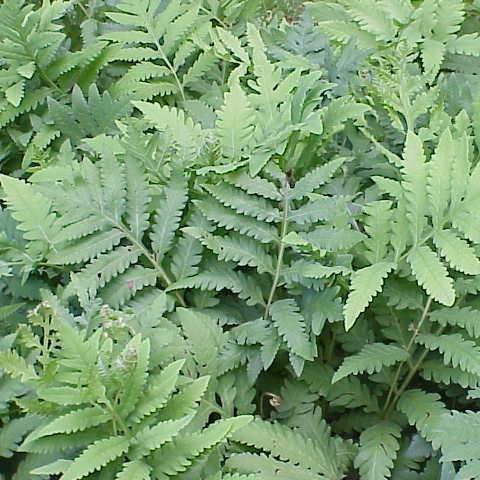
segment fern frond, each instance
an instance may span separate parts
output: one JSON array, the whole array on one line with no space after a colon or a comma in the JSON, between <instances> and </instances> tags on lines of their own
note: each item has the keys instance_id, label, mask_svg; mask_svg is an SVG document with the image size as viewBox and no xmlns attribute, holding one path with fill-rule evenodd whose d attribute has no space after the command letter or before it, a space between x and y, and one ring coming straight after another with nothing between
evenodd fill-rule
<instances>
[{"instance_id":1,"label":"fern frond","mask_svg":"<svg viewBox=\"0 0 480 480\"><path fill-rule=\"evenodd\" d=\"M392 422L384 421L368 428L361 433L359 451L355 459L355 466L359 469L360 475L362 480L385 480L389 478L400 446L398 439L401 433L400 426Z\"/></svg>"},{"instance_id":2,"label":"fern frond","mask_svg":"<svg viewBox=\"0 0 480 480\"><path fill-rule=\"evenodd\" d=\"M338 158L316 168L297 181L288 196L293 200L299 200L312 193L326 183L345 162L347 158Z\"/></svg>"},{"instance_id":3,"label":"fern frond","mask_svg":"<svg viewBox=\"0 0 480 480\"><path fill-rule=\"evenodd\" d=\"M168 251L171 245L175 233L179 226L181 216L187 200L187 179L183 173L177 170L173 172L169 181L163 192L165 199L162 204L161 208L157 209L154 222L150 236L152 242L152 246L159 263Z\"/></svg>"},{"instance_id":4,"label":"fern frond","mask_svg":"<svg viewBox=\"0 0 480 480\"><path fill-rule=\"evenodd\" d=\"M392 202L385 200L380 200L369 204L364 208L367 215L365 223L365 230L368 235L364 242L369 251L367 258L373 263L379 262L384 259L387 253L389 240L389 236L391 229L392 212L391 210Z\"/></svg>"},{"instance_id":5,"label":"fern frond","mask_svg":"<svg viewBox=\"0 0 480 480\"><path fill-rule=\"evenodd\" d=\"M171 254L171 263L170 268L174 277L177 281L181 281L196 274L198 271L198 265L201 260L201 254L203 249L201 243L196 239L187 235L182 235L172 249Z\"/></svg>"},{"instance_id":6,"label":"fern frond","mask_svg":"<svg viewBox=\"0 0 480 480\"><path fill-rule=\"evenodd\" d=\"M350 228L338 228L325 225L317 226L313 231L301 235L316 249L334 252L351 248L358 243L364 238L363 234Z\"/></svg>"},{"instance_id":7,"label":"fern frond","mask_svg":"<svg viewBox=\"0 0 480 480\"><path fill-rule=\"evenodd\" d=\"M94 298L97 292L114 278L125 271L131 265L137 261L140 256L141 252L133 247L127 246L120 247L108 253L101 254L94 260L79 272L71 275L71 282L67 287L67 292L74 292L82 298Z\"/></svg>"},{"instance_id":8,"label":"fern frond","mask_svg":"<svg viewBox=\"0 0 480 480\"><path fill-rule=\"evenodd\" d=\"M439 250L442 256L448 261L452 268L469 275L476 275L480 274L480 261L477 257L473 248L464 240L460 238L451 230L442 230L435 232L433 240L436 246Z\"/></svg>"},{"instance_id":9,"label":"fern frond","mask_svg":"<svg viewBox=\"0 0 480 480\"><path fill-rule=\"evenodd\" d=\"M232 436L237 430L242 428L251 421L251 417L245 416L244 416L217 421L204 429L200 432L196 432L188 436L184 436L160 448L153 456L153 467L154 471L157 476L163 475L171 476L184 471L191 465L193 460L199 456L205 451L212 448L226 439Z\"/></svg>"},{"instance_id":10,"label":"fern frond","mask_svg":"<svg viewBox=\"0 0 480 480\"><path fill-rule=\"evenodd\" d=\"M254 125L252 121L254 118L254 111L249 104L248 99L245 93L238 82L234 82L230 88L230 92L225 94L224 105L218 114L217 127L216 128L221 150L224 156L233 160L237 160L247 153L253 136Z\"/></svg>"},{"instance_id":11,"label":"fern frond","mask_svg":"<svg viewBox=\"0 0 480 480\"><path fill-rule=\"evenodd\" d=\"M422 365L421 376L425 379L430 381L447 385L456 384L464 388L477 388L480 383L480 376L475 375L441 364L438 359L425 360Z\"/></svg>"},{"instance_id":12,"label":"fern frond","mask_svg":"<svg viewBox=\"0 0 480 480\"><path fill-rule=\"evenodd\" d=\"M258 304L263 305L264 301L262 293L258 288L255 280L246 275L240 271L236 271L227 264L220 263L204 269L200 273L182 281L173 284L169 289L188 288L196 288L205 291L220 291L224 289L230 290L238 295L240 299L246 300L247 305L254 305Z\"/></svg>"},{"instance_id":13,"label":"fern frond","mask_svg":"<svg viewBox=\"0 0 480 480\"><path fill-rule=\"evenodd\" d=\"M218 256L218 259L227 262L232 261L241 266L247 266L256 267L260 273L267 272L271 273L274 271L272 258L267 254L262 245L253 239L233 233L229 237L225 237L212 235L207 232L198 231L195 227L185 227L184 231L188 234L198 238L204 245Z\"/></svg>"},{"instance_id":14,"label":"fern frond","mask_svg":"<svg viewBox=\"0 0 480 480\"><path fill-rule=\"evenodd\" d=\"M282 201L282 196L275 184L266 179L259 176L252 177L242 170L224 176L226 181L250 194L257 195L271 200Z\"/></svg>"},{"instance_id":15,"label":"fern frond","mask_svg":"<svg viewBox=\"0 0 480 480\"><path fill-rule=\"evenodd\" d=\"M450 201L450 190L451 158L453 157L454 145L450 130L446 129L440 137L439 143L430 163L428 183L427 188L429 199L431 212L434 226L439 225L443 218Z\"/></svg>"},{"instance_id":16,"label":"fern frond","mask_svg":"<svg viewBox=\"0 0 480 480\"><path fill-rule=\"evenodd\" d=\"M307 225L315 223L321 220L331 220L334 216L338 214L341 209L340 205L342 200L333 197L321 196L295 209L290 210L288 213L288 221L292 221L300 225Z\"/></svg>"},{"instance_id":17,"label":"fern frond","mask_svg":"<svg viewBox=\"0 0 480 480\"><path fill-rule=\"evenodd\" d=\"M155 426L151 427L148 426L139 431L132 440L133 446L131 453L133 457L144 456L148 455L151 451L159 449L165 443L169 442L179 434L181 430L187 426L191 421L194 415L188 415L183 418L176 420L169 420L157 423Z\"/></svg>"},{"instance_id":18,"label":"fern frond","mask_svg":"<svg viewBox=\"0 0 480 480\"><path fill-rule=\"evenodd\" d=\"M280 213L278 209L271 206L269 202L262 198L247 194L225 183L221 183L216 185L204 185L204 188L220 202L224 205L233 209L239 213L255 217L259 220L269 222L280 220Z\"/></svg>"},{"instance_id":19,"label":"fern frond","mask_svg":"<svg viewBox=\"0 0 480 480\"><path fill-rule=\"evenodd\" d=\"M397 409L401 412L405 414L410 425L415 425L419 433L427 440L433 443L434 448L438 448L439 444L439 439L437 433L438 429L443 417L448 411L445 406L440 400L439 394L427 393L418 389L408 390L402 394L397 404Z\"/></svg>"},{"instance_id":20,"label":"fern frond","mask_svg":"<svg viewBox=\"0 0 480 480\"><path fill-rule=\"evenodd\" d=\"M52 204L50 200L39 193L35 191L33 187L18 179L4 175L0 175L0 181L6 196L5 200L13 218L18 221L18 228L24 232L23 236L27 240L45 242L49 247L52 243L52 239L58 231L56 217L52 210Z\"/></svg>"},{"instance_id":21,"label":"fern frond","mask_svg":"<svg viewBox=\"0 0 480 480\"><path fill-rule=\"evenodd\" d=\"M168 402L167 402L159 413L159 419L178 419L193 414L197 408L205 393L209 384L210 378L211 377L205 376L198 378L185 386L178 392L174 394Z\"/></svg>"},{"instance_id":22,"label":"fern frond","mask_svg":"<svg viewBox=\"0 0 480 480\"><path fill-rule=\"evenodd\" d=\"M24 445L25 445L39 438L61 433L68 434L85 430L89 428L97 426L108 421L110 418L109 414L96 406L94 407L88 407L73 411L57 418L48 424L33 431L25 440Z\"/></svg>"},{"instance_id":23,"label":"fern frond","mask_svg":"<svg viewBox=\"0 0 480 480\"><path fill-rule=\"evenodd\" d=\"M115 480L128 480L132 479L139 480L150 480L150 475L152 468L146 463L139 460L135 460L124 464L124 467L121 472L119 472L115 478Z\"/></svg>"},{"instance_id":24,"label":"fern frond","mask_svg":"<svg viewBox=\"0 0 480 480\"><path fill-rule=\"evenodd\" d=\"M381 290L384 280L395 266L391 263L381 262L357 271L352 274L351 283L351 289L344 308L345 324L346 330L349 330L354 324L359 315L363 312L373 299Z\"/></svg>"},{"instance_id":25,"label":"fern frond","mask_svg":"<svg viewBox=\"0 0 480 480\"><path fill-rule=\"evenodd\" d=\"M436 310L430 313L429 319L440 324L440 325L445 326L449 325L459 327L465 330L470 337L476 338L480 338L480 311L469 307L452 307Z\"/></svg>"},{"instance_id":26,"label":"fern frond","mask_svg":"<svg viewBox=\"0 0 480 480\"><path fill-rule=\"evenodd\" d=\"M141 241L143 234L149 225L148 221L149 217L148 207L150 200L148 189L146 188L147 182L146 176L136 159L126 157L125 162L125 170L127 183L126 206L126 222L136 240Z\"/></svg>"},{"instance_id":27,"label":"fern frond","mask_svg":"<svg viewBox=\"0 0 480 480\"><path fill-rule=\"evenodd\" d=\"M336 463L335 451L332 443L328 441L322 443L305 438L300 434L278 423L274 424L257 419L244 428L237 431L232 437L234 441L250 446L255 447L266 452L270 452L272 456L276 457L283 461L289 461L326 477L327 478L336 478L338 475L338 467Z\"/></svg>"},{"instance_id":28,"label":"fern frond","mask_svg":"<svg viewBox=\"0 0 480 480\"><path fill-rule=\"evenodd\" d=\"M140 290L147 286L154 286L157 281L158 272L154 269L144 267L140 265L135 265L116 277L99 292L99 296L107 303L113 307L116 308L124 304L129 300Z\"/></svg>"},{"instance_id":29,"label":"fern frond","mask_svg":"<svg viewBox=\"0 0 480 480\"><path fill-rule=\"evenodd\" d=\"M443 356L444 362L446 365L450 364L455 368L459 367L463 371L475 375L480 375L480 350L473 341L464 339L460 334L441 335L437 336L432 334L421 334L416 337L416 342L431 351L438 350Z\"/></svg>"},{"instance_id":30,"label":"fern frond","mask_svg":"<svg viewBox=\"0 0 480 480\"><path fill-rule=\"evenodd\" d=\"M17 378L24 382L37 379L37 375L33 366L33 365L27 363L25 359L19 355L15 350L5 350L0 352L0 368L7 373L13 378Z\"/></svg>"},{"instance_id":31,"label":"fern frond","mask_svg":"<svg viewBox=\"0 0 480 480\"><path fill-rule=\"evenodd\" d=\"M398 362L405 361L408 357L408 353L395 345L389 345L381 343L372 343L364 346L360 352L345 359L340 367L332 378L332 384L349 375L356 375L366 372L370 374L378 372L384 367L388 367L393 365Z\"/></svg>"},{"instance_id":32,"label":"fern frond","mask_svg":"<svg viewBox=\"0 0 480 480\"><path fill-rule=\"evenodd\" d=\"M446 268L437 256L429 247L424 245L414 248L409 254L407 259L418 282L426 291L430 295L438 302L450 307L455 301L455 292L453 288L453 281L449 276Z\"/></svg>"},{"instance_id":33,"label":"fern frond","mask_svg":"<svg viewBox=\"0 0 480 480\"><path fill-rule=\"evenodd\" d=\"M91 445L79 455L62 475L62 480L78 480L100 469L123 454L128 450L130 441L126 436L114 436L106 439L99 440Z\"/></svg>"},{"instance_id":34,"label":"fern frond","mask_svg":"<svg viewBox=\"0 0 480 480\"><path fill-rule=\"evenodd\" d=\"M121 230L115 229L95 233L83 237L76 241L70 242L62 246L59 245L56 250L49 254L48 261L53 264L67 265L85 262L102 254L111 250L118 245L125 235Z\"/></svg>"},{"instance_id":35,"label":"fern frond","mask_svg":"<svg viewBox=\"0 0 480 480\"><path fill-rule=\"evenodd\" d=\"M180 370L184 363L183 359L166 366L160 373L150 377L148 389L144 392L134 410L130 416L131 420L137 423L141 421L146 416L151 414L165 405L170 396L173 392L178 381Z\"/></svg>"},{"instance_id":36,"label":"fern frond","mask_svg":"<svg viewBox=\"0 0 480 480\"><path fill-rule=\"evenodd\" d=\"M232 209L223 206L220 202L215 202L210 199L197 201L196 204L207 219L216 223L221 227L224 227L228 230L233 229L241 234L249 236L263 243L269 243L278 241L278 235L275 228L270 225L250 217L239 215Z\"/></svg>"},{"instance_id":37,"label":"fern frond","mask_svg":"<svg viewBox=\"0 0 480 480\"><path fill-rule=\"evenodd\" d=\"M313 360L314 356L314 350L306 332L306 326L304 318L299 311L299 307L293 299L287 299L283 300L279 300L273 303L270 308L270 313L274 324L278 330L279 334L283 337L291 352L306 360Z\"/></svg>"},{"instance_id":38,"label":"fern frond","mask_svg":"<svg viewBox=\"0 0 480 480\"><path fill-rule=\"evenodd\" d=\"M402 184L405 191L405 196L407 203L407 217L409 221L414 244L419 241L422 233L426 225L427 201L427 172L425 158L422 141L414 133L408 132L406 140L404 153L403 174L403 179Z\"/></svg>"},{"instance_id":39,"label":"fern frond","mask_svg":"<svg viewBox=\"0 0 480 480\"><path fill-rule=\"evenodd\" d=\"M260 479L271 480L275 479L280 480L287 480L293 478L300 480L319 480L318 474L294 464L293 462L286 462L269 457L264 454L242 453L235 453L227 459L227 464L228 468L246 474L239 476L239 480L243 478L250 480L250 476L254 480ZM238 477L232 475L232 477L224 475L223 480L230 478L233 480Z\"/></svg>"}]
</instances>

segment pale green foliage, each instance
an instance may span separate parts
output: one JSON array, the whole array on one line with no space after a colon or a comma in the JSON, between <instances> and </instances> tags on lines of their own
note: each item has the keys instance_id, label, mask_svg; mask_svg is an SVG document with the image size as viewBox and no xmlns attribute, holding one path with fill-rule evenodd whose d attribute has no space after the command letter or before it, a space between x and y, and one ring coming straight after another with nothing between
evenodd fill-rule
<instances>
[{"instance_id":1,"label":"pale green foliage","mask_svg":"<svg viewBox=\"0 0 480 480\"><path fill-rule=\"evenodd\" d=\"M400 428L396 423L382 422L367 429L360 435L360 445L359 452L355 459L355 464L358 468L362 479L369 480L378 480L390 478L390 471L393 466L393 461L396 457L397 452L400 446L397 439L400 435Z\"/></svg>"},{"instance_id":2,"label":"pale green foliage","mask_svg":"<svg viewBox=\"0 0 480 480\"><path fill-rule=\"evenodd\" d=\"M80 1L5 1L0 8L0 127L0 326L0 450L2 475L13 480L45 479L234 480L386 480L479 478L478 411L480 392L479 260L480 198L478 72L478 1L444 0L317 0L313 2L236 0L86 0Z\"/></svg>"},{"instance_id":3,"label":"pale green foliage","mask_svg":"<svg viewBox=\"0 0 480 480\"><path fill-rule=\"evenodd\" d=\"M233 455L229 460L229 465L240 468L243 473L249 473L249 462L255 471L255 462L253 458L257 457L260 468L258 472L268 474L273 471L278 471L285 475L290 470L290 475L295 475L297 464L299 478L309 478L306 473L311 472L323 476L319 478L334 479L339 477L339 468L336 457L336 445L323 425L323 432L318 432L317 440L306 438L299 432L295 432L284 426L271 424L260 420L256 420L247 426L239 430L232 436L233 440L256 448L262 451L269 452L271 456L282 460L278 463L274 458L257 455L250 460L248 454L241 454Z\"/></svg>"},{"instance_id":4,"label":"pale green foliage","mask_svg":"<svg viewBox=\"0 0 480 480\"><path fill-rule=\"evenodd\" d=\"M55 343L61 345L60 349L43 350L32 368L39 369L39 378L26 378L17 367L11 365L11 374L23 377L36 393L35 405L45 413L39 425L26 437L20 449L25 452L54 452L56 458L51 464L34 469L34 474L59 473L64 480L77 480L108 467L111 475L125 475L129 472L153 472L157 477L183 471L200 455L208 452L231 435L236 430L249 422L249 417L222 420L203 429L193 428L193 422L208 383L208 377L190 379L179 374L185 361L180 360L160 370L151 364L150 343L137 335L130 338L121 334L123 320L115 317L111 311L103 307L100 312L104 327L89 337L70 325L45 300L32 314L32 320L43 328ZM48 377L47 370L58 363L59 368L55 375ZM40 344L33 349L41 350ZM8 358L2 353L2 360ZM120 330L115 329L116 321Z\"/></svg>"},{"instance_id":5,"label":"pale green foliage","mask_svg":"<svg viewBox=\"0 0 480 480\"><path fill-rule=\"evenodd\" d=\"M366 372L370 374L380 371L384 366L387 367L408 358L408 353L394 345L387 345L379 343L373 344L368 344L358 353L345 359L343 363L333 377L332 382L336 382L349 375L362 373Z\"/></svg>"},{"instance_id":6,"label":"pale green foliage","mask_svg":"<svg viewBox=\"0 0 480 480\"><path fill-rule=\"evenodd\" d=\"M462 0L428 0L415 5L406 0L388 0L377 2L354 0L344 1L321 1L313 2L309 9L319 23L332 37L341 42L346 42L353 37L365 47L379 46L386 42L405 43L416 53L420 53L426 75L434 77L438 72L447 53L458 53L476 56L480 55L480 39L476 33L464 34L460 32L465 15L466 3Z\"/></svg>"}]
</instances>

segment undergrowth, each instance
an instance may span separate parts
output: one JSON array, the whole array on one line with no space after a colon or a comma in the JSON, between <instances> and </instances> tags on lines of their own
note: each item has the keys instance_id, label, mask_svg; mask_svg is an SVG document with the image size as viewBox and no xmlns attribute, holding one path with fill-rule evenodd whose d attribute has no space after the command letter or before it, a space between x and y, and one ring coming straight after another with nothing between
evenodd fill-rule
<instances>
[{"instance_id":1,"label":"undergrowth","mask_svg":"<svg viewBox=\"0 0 480 480\"><path fill-rule=\"evenodd\" d=\"M0 477L7 479L312 480L457 480L480 479L480 303L480 215L479 1L450 0L362 0L259 2L252 0L132 0L46 1L5 0L0 7L0 185Z\"/></svg>"}]
</instances>

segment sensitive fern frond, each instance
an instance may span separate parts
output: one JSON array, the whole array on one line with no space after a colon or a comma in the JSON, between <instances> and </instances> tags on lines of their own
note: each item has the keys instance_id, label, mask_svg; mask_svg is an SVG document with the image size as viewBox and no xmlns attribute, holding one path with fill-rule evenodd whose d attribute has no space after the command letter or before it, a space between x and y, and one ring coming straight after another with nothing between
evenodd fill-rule
<instances>
[{"instance_id":1,"label":"sensitive fern frond","mask_svg":"<svg viewBox=\"0 0 480 480\"><path fill-rule=\"evenodd\" d=\"M260 420L255 420L246 427L237 431L233 436L234 441L257 448L262 451L267 452L285 462L292 464L297 464L305 469L310 470L332 480L339 475L339 468L336 462L335 449L334 444L330 438L315 439L307 438L283 425L279 424L273 424Z\"/></svg>"},{"instance_id":2,"label":"sensitive fern frond","mask_svg":"<svg viewBox=\"0 0 480 480\"><path fill-rule=\"evenodd\" d=\"M345 322L346 329L351 328L360 313L362 313L372 300L378 293L381 289L385 278L388 276L389 272L393 269L394 265L390 263L381 262L357 271L352 275L351 286L351 290L344 308Z\"/></svg>"},{"instance_id":3,"label":"sensitive fern frond","mask_svg":"<svg viewBox=\"0 0 480 480\"><path fill-rule=\"evenodd\" d=\"M304 318L298 311L298 307L293 299L277 300L272 304L270 310L272 320L279 333L284 339L290 351L296 355L306 360L313 360L313 349L307 334Z\"/></svg>"},{"instance_id":4,"label":"sensitive fern frond","mask_svg":"<svg viewBox=\"0 0 480 480\"><path fill-rule=\"evenodd\" d=\"M370 374L380 371L383 367L387 367L404 360L408 359L408 353L404 350L394 345L388 345L379 343L368 344L358 353L345 359L343 363L332 378L332 384L349 375L355 375L366 372Z\"/></svg>"},{"instance_id":5,"label":"sensitive fern frond","mask_svg":"<svg viewBox=\"0 0 480 480\"><path fill-rule=\"evenodd\" d=\"M358 454L355 459L355 465L359 470L361 480L385 480L390 478L391 470L394 465L394 461L397 455L400 445L397 439L400 437L401 431L400 427L396 424L392 422L381 422L363 431L360 437L360 445Z\"/></svg>"}]
</instances>

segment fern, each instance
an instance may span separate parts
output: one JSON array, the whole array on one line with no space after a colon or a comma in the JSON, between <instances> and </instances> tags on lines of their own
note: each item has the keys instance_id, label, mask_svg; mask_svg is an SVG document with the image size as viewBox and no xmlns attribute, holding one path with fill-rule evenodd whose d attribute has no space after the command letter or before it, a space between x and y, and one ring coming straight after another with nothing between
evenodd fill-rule
<instances>
[{"instance_id":1,"label":"fern","mask_svg":"<svg viewBox=\"0 0 480 480\"><path fill-rule=\"evenodd\" d=\"M338 475L338 467L335 462L335 448L333 443L328 437L323 439L322 443L305 438L300 434L280 425L274 425L260 420L256 420L246 427L237 431L233 436L234 441L243 443L271 453L274 457L277 456L282 462L296 464L307 470L311 470L328 478L336 478ZM269 459L264 468L273 460ZM282 463L278 465L282 469Z\"/></svg>"},{"instance_id":2,"label":"fern","mask_svg":"<svg viewBox=\"0 0 480 480\"><path fill-rule=\"evenodd\" d=\"M160 471L169 457L154 458L155 453L167 447L173 441L182 442L181 433L193 420L195 412L206 389L208 378L179 382L183 362L177 362L156 373L150 371L150 349L148 340L142 340L140 335L111 337L115 330L109 330L109 323L116 321L110 311L104 308L100 313L104 318L105 329L82 341L84 334L65 322L46 300L35 313L35 317L62 347L58 350L51 347L39 357L41 366L51 362L59 363L60 370L48 380L22 376L38 393L37 406L44 409L47 415L40 425L27 436L21 447L23 451L51 450L58 453L53 463L37 469L36 473L62 473L62 478L73 479L83 478L96 471L109 471L113 475L124 475L135 468ZM213 446L221 442L236 429L248 423L249 417L240 417L233 420L218 421L214 426L217 430L215 441L211 438L211 427L198 431L194 442L190 441L191 437L184 437L183 461L193 459L205 449L197 447L205 442ZM89 392L84 401L62 401L61 405L70 406L63 415L49 402L42 399L42 393L64 388L65 394L78 399L78 386L67 393L69 384L80 382L88 373L89 379L84 388ZM80 439L79 450L66 450L60 443L74 440L76 435ZM122 343L119 349L112 349L113 341ZM188 414L183 412L188 403Z\"/></svg>"},{"instance_id":3,"label":"fern","mask_svg":"<svg viewBox=\"0 0 480 480\"><path fill-rule=\"evenodd\" d=\"M390 471L393 466L393 462L400 447L397 439L401 434L399 426L393 423L383 422L366 429L361 435L359 452L355 460L355 463L359 470L362 479L385 479L390 477Z\"/></svg>"},{"instance_id":4,"label":"fern","mask_svg":"<svg viewBox=\"0 0 480 480\"><path fill-rule=\"evenodd\" d=\"M346 329L351 328L359 314L368 306L374 296L378 293L382 286L385 278L393 267L393 264L383 263L379 263L355 272L352 276L352 290L348 298L344 308L345 322ZM366 291L358 291L367 286Z\"/></svg>"},{"instance_id":5,"label":"fern","mask_svg":"<svg viewBox=\"0 0 480 480\"><path fill-rule=\"evenodd\" d=\"M36 242L42 242L44 255L50 263L58 265L85 264L83 268L71 275L71 281L66 290L67 295L77 294L83 303L98 293L115 306L123 304L146 285L154 285L158 276L169 286L173 281L160 264L171 246L171 242L179 225L179 216L186 200L184 192L185 182L174 173L167 184L164 203L168 204L167 209L158 210L149 232L152 241L151 250L145 246L143 238L149 224L145 223L151 212L151 201L148 192L149 185L139 166L135 166L138 185L134 193L125 181L123 164L106 154L96 166L87 161L75 166L82 181L73 184L67 175L63 187L55 186L50 191L51 199L43 199L33 186L5 177L2 181L7 185L6 192L9 196L9 205L19 221L23 222L25 240L31 240L33 249ZM136 264L141 257L147 258L152 270ZM65 203L65 194L72 188L77 193ZM39 232L36 218L45 218L45 225ZM37 210L28 210L30 203L32 209L42 208L33 218L29 216ZM109 288L111 282L115 282L115 289ZM162 217L167 213L171 215L168 220ZM45 183L40 181L39 186L45 188ZM90 186L87 181L95 181Z\"/></svg>"},{"instance_id":6,"label":"fern","mask_svg":"<svg viewBox=\"0 0 480 480\"><path fill-rule=\"evenodd\" d=\"M454 0L403 1L318 0L314 2L237 0L5 1L0 7L0 173L0 452L3 476L17 480L38 478L260 480L478 478L479 331L478 316L480 219L478 103L479 37L476 31L477 2Z\"/></svg>"},{"instance_id":7,"label":"fern","mask_svg":"<svg viewBox=\"0 0 480 480\"><path fill-rule=\"evenodd\" d=\"M357 354L347 358L335 374L332 381L334 383L351 374L355 375L366 372L370 374L380 371L384 367L390 366L400 361L406 360L408 353L393 345L388 345L377 343L367 345Z\"/></svg>"}]
</instances>

